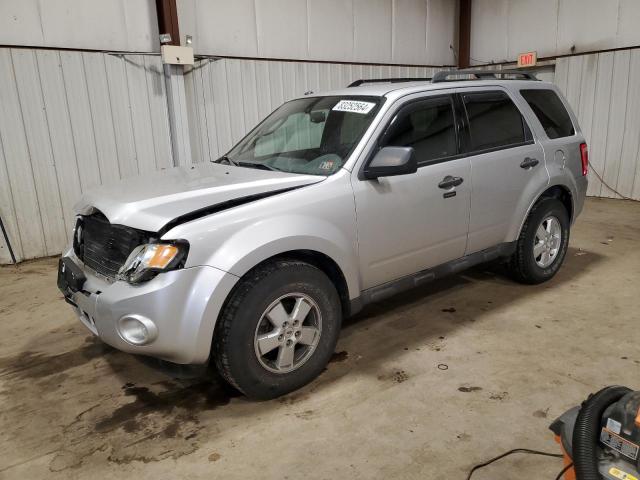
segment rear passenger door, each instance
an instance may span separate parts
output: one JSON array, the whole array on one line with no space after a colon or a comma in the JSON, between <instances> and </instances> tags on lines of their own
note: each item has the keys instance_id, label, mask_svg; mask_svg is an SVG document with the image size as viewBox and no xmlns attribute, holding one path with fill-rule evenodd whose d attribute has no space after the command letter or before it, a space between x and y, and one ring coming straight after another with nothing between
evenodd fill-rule
<instances>
[{"instance_id":1,"label":"rear passenger door","mask_svg":"<svg viewBox=\"0 0 640 480\"><path fill-rule=\"evenodd\" d=\"M471 163L471 200L469 233L466 253L470 254L512 240L513 232L518 229L522 219L522 212L526 212L532 199L541 186L548 183L548 174L546 169L543 149L534 139L527 122L514 102L504 89L497 87L483 87L472 89L458 89L459 108L464 112L465 126L465 150Z\"/></svg>"}]
</instances>

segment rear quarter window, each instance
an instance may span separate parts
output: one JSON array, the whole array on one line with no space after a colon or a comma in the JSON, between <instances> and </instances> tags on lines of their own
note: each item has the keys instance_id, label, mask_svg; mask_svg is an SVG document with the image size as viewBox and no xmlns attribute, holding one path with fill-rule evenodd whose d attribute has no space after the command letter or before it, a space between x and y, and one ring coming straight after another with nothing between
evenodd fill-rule
<instances>
[{"instance_id":1,"label":"rear quarter window","mask_svg":"<svg viewBox=\"0 0 640 480\"><path fill-rule=\"evenodd\" d=\"M562 102L558 96L553 90L547 89L530 89L519 91L531 108L540 122L549 139L553 139L571 136L575 134L575 130L568 113Z\"/></svg>"}]
</instances>

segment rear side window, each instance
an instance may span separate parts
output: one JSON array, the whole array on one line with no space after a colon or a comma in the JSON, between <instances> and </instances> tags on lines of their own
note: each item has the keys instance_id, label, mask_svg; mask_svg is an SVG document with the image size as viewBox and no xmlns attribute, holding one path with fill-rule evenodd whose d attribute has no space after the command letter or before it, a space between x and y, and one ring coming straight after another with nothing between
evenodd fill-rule
<instances>
[{"instance_id":1,"label":"rear side window","mask_svg":"<svg viewBox=\"0 0 640 480\"><path fill-rule=\"evenodd\" d=\"M521 90L520 92L536 115L547 135L551 139L565 137L574 135L575 131L569 115L559 97L553 90L545 89L531 89L529 90Z\"/></svg>"},{"instance_id":2,"label":"rear side window","mask_svg":"<svg viewBox=\"0 0 640 480\"><path fill-rule=\"evenodd\" d=\"M482 92L470 93L462 95L469 123L469 131L470 141L469 150L473 152L492 149L505 148L520 145L531 139L531 134L519 110L505 92L495 92Z\"/></svg>"},{"instance_id":3,"label":"rear side window","mask_svg":"<svg viewBox=\"0 0 640 480\"><path fill-rule=\"evenodd\" d=\"M441 97L413 103L403 109L393 120L383 142L383 146L398 146L413 147L419 164L431 162L456 155L458 151L453 108L451 97Z\"/></svg>"}]
</instances>

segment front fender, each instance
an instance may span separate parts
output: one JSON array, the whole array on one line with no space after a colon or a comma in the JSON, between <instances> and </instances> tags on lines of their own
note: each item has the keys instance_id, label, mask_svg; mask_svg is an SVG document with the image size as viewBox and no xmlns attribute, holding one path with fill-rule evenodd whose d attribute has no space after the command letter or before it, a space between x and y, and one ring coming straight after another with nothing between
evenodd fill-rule
<instances>
[{"instance_id":1,"label":"front fender","mask_svg":"<svg viewBox=\"0 0 640 480\"><path fill-rule=\"evenodd\" d=\"M268 258L291 251L307 250L323 254L333 260L341 270L347 284L349 295L352 299L359 296L361 285L358 266L355 205L348 172L340 172L320 183L277 195L176 226L162 238L167 239L185 239L191 244L186 266L209 265L237 276L242 276L251 269Z\"/></svg>"},{"instance_id":2,"label":"front fender","mask_svg":"<svg viewBox=\"0 0 640 480\"><path fill-rule=\"evenodd\" d=\"M348 287L350 299L357 297L360 289L357 267L357 254L354 243L332 223L302 215L288 215L283 217L270 218L248 226L229 237L213 254L208 261L208 265L220 265L216 267L238 276L242 276L256 265L274 256L296 250L309 250L323 254L335 261L344 275Z\"/></svg>"}]
</instances>

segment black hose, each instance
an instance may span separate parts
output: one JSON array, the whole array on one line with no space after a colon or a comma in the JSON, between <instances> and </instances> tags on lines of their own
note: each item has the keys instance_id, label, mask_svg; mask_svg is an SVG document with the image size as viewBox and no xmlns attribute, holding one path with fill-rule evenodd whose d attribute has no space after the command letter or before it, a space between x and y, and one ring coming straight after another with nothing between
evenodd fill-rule
<instances>
[{"instance_id":1,"label":"black hose","mask_svg":"<svg viewBox=\"0 0 640 480\"><path fill-rule=\"evenodd\" d=\"M603 480L598 470L598 457L597 453L601 421L602 416L607 407L632 391L628 388L620 386L611 386L603 389L589 397L582 405L577 417L573 433L572 450L573 461L577 480Z\"/></svg>"}]
</instances>

